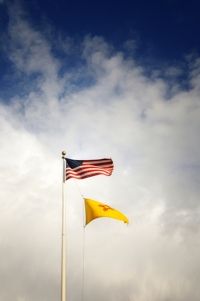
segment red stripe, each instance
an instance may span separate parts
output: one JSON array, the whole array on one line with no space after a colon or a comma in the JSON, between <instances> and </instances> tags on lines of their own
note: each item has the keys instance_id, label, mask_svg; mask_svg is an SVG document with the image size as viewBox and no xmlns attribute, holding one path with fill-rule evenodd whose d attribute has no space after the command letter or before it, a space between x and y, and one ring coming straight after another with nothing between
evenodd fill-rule
<instances>
[{"instance_id":1,"label":"red stripe","mask_svg":"<svg viewBox=\"0 0 200 301\"><path fill-rule=\"evenodd\" d=\"M68 168L66 169L68 172L72 172L76 173L83 172L89 170L87 171L92 170L90 171L94 170L98 170L103 172L105 170L113 170L113 167L112 166L105 168L101 168L93 166L89 165L91 166L79 167L77 167L73 169Z\"/></svg>"},{"instance_id":2,"label":"red stripe","mask_svg":"<svg viewBox=\"0 0 200 301\"><path fill-rule=\"evenodd\" d=\"M102 159L93 159L89 160L85 159L87 160L81 160L84 162L88 162L86 163L90 162L94 163L95 162L100 162L104 161L109 162L113 162L111 158L104 158Z\"/></svg>"},{"instance_id":3,"label":"red stripe","mask_svg":"<svg viewBox=\"0 0 200 301\"><path fill-rule=\"evenodd\" d=\"M93 165L99 165L108 164L112 164L113 166L113 161L110 159L101 159L99 160L83 160L82 166L83 165L88 165L86 164Z\"/></svg>"}]
</instances>

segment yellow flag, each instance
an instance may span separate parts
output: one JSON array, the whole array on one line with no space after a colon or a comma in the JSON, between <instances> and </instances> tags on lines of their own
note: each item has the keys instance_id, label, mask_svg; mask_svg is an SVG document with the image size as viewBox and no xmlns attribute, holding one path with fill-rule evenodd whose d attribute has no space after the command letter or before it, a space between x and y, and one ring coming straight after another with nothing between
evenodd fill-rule
<instances>
[{"instance_id":1,"label":"yellow flag","mask_svg":"<svg viewBox=\"0 0 200 301\"><path fill-rule=\"evenodd\" d=\"M107 217L116 219L121 220L128 224L129 222L126 216L125 216L120 212L109 206L99 202L89 199L84 199L85 201L86 222L86 225L92 221L93 220L100 217Z\"/></svg>"}]
</instances>

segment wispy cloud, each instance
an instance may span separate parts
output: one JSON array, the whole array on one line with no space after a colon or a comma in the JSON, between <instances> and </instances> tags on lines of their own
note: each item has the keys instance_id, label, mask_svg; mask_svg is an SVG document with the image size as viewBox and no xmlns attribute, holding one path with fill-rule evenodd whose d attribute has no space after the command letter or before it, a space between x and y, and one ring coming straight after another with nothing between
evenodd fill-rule
<instances>
[{"instance_id":1,"label":"wispy cloud","mask_svg":"<svg viewBox=\"0 0 200 301\"><path fill-rule=\"evenodd\" d=\"M61 39L59 34L57 48L45 32L38 28L34 28L21 8L10 6L9 11L10 20L5 41L8 58L13 65L20 91L13 94L11 99L3 99L0 106L0 125L1 129L0 144L0 184L1 190L0 209L0 252L2 260L0 276L0 285L1 297L5 300L55 300L60 295L60 243L61 211L61 183L62 173L61 150L67 150L67 156L77 159L105 157L111 156L116 166L111 178L97 177L78 182L79 189L87 197L93 198L111 205L123 212L130 219L130 225L126 227L115 221L104 219L98 220L85 229L85 295L87 299L122 300L188 300L189 296L194 301L199 299L199 228L199 177L200 159L199 126L200 106L199 74L200 66L198 57L188 57L188 83L191 89L185 90L176 78L182 73L182 69L170 65L163 71L168 78L158 75L146 76L145 65L141 66L105 41L103 37L85 36L80 44L71 38ZM81 295L83 216L82 198L74 182L70 180L67 184L68 293L70 298L78 299ZM134 47L134 42L127 42L127 47ZM165 96L175 87L170 98ZM74 63L74 56L79 60ZM173 77L174 85L169 78ZM69 65L69 57L73 61Z\"/></svg>"}]
</instances>

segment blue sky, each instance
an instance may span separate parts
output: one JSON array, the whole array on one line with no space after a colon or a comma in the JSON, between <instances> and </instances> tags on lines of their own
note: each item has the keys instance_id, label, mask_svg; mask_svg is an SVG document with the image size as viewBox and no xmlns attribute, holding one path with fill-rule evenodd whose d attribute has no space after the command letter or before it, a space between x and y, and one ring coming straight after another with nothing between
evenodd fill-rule
<instances>
[{"instance_id":1,"label":"blue sky","mask_svg":"<svg viewBox=\"0 0 200 301\"><path fill-rule=\"evenodd\" d=\"M126 54L136 59L139 64L144 65L146 69L158 68L161 69L164 63L178 65L182 64L182 68L187 69L185 57L192 54L197 55L200 50L199 36L200 26L198 18L198 14L200 6L199 1L195 0L189 1L172 0L152 1L110 1L106 2L102 1L98 2L89 1L83 4L79 1L75 1L68 3L65 1L29 1L28 3L19 1L23 7L26 17L37 30L43 30L48 23L49 30L48 34L52 33L56 36L48 37L55 40L55 44L57 35L62 35L61 39L67 37L77 42L82 40L84 36L88 35L95 36L101 36L109 43ZM4 35L9 21L9 16L7 7L11 6L12 1L0 1L5 4L1 6L1 31ZM12 65L5 53L1 53L0 61L1 71L1 81L7 73L12 72ZM3 82L2 87L7 84L15 86L15 82L8 83ZM74 66L77 56L72 61ZM53 51L59 50L55 45ZM58 52L57 55L60 56L64 53Z\"/></svg>"},{"instance_id":2,"label":"blue sky","mask_svg":"<svg viewBox=\"0 0 200 301\"><path fill-rule=\"evenodd\" d=\"M200 119L200 75L198 1L148 1L91 3L56 1L12 1L0 0L1 40L0 59L0 215L0 256L2 260L0 272L0 296L2 300L13 301L51 301L60 298L61 216L62 192L62 166L61 153L64 149L70 159L91 159L112 157L115 168L111 177L98 176L80 181L69 180L66 184L67 212L67 300L80 300L82 295L83 239L85 234L85 263L84 300L100 300L199 301L200 249L199 239L200 151L199 135ZM84 213L82 195L106 204L124 213L131 223L127 226L118 221L104 218L93 221L83 230Z\"/></svg>"},{"instance_id":3,"label":"blue sky","mask_svg":"<svg viewBox=\"0 0 200 301\"><path fill-rule=\"evenodd\" d=\"M66 35L81 37L87 34L102 36L111 43L119 47L127 40L131 39L138 40L138 54L145 55L149 54L155 57L159 56L163 59L182 59L185 54L200 50L200 46L198 37L200 28L199 21L199 10L200 6L199 1L195 0L189 1L172 0L150 1L142 0L140 1L87 1L85 4L80 1L75 1L68 3L65 1L51 1L51 4L47 1L31 1L25 4L28 11L37 26L45 19L49 21L58 30L63 31Z\"/></svg>"}]
</instances>

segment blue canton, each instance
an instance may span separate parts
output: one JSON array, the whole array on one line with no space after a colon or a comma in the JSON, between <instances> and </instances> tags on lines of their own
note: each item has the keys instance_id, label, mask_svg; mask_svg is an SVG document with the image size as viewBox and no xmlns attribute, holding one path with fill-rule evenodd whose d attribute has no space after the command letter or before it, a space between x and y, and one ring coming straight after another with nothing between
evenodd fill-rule
<instances>
[{"instance_id":1,"label":"blue canton","mask_svg":"<svg viewBox=\"0 0 200 301\"><path fill-rule=\"evenodd\" d=\"M73 169L82 165L83 161L84 160L75 160L66 158L66 162L68 166L72 169Z\"/></svg>"}]
</instances>

